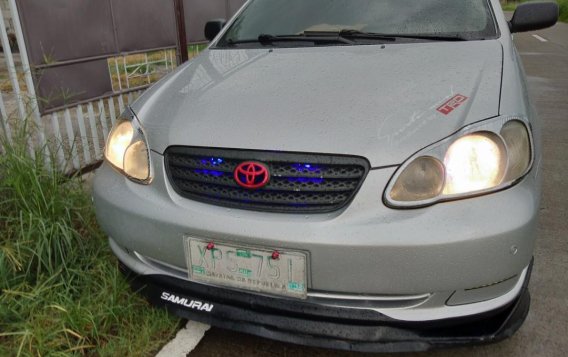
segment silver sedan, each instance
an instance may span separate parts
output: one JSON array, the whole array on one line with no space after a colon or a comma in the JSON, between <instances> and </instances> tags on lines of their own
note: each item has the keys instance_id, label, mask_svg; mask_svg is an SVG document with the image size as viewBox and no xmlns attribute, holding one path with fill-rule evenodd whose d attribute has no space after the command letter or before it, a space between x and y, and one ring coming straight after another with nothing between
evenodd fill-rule
<instances>
[{"instance_id":1,"label":"silver sedan","mask_svg":"<svg viewBox=\"0 0 568 357\"><path fill-rule=\"evenodd\" d=\"M540 200L541 139L539 122L528 97L523 70L511 34L552 26L558 19L556 3L521 4L510 22L505 19L498 0L249 0L231 20L208 21L204 33L212 43L201 55L156 84L122 115L109 137L105 151L105 163L96 176L93 196L100 224L108 234L111 247L136 288L152 302L184 318L293 343L359 351L414 351L471 343L496 342L513 334L523 322L531 305L527 285L530 278Z\"/></svg>"}]
</instances>

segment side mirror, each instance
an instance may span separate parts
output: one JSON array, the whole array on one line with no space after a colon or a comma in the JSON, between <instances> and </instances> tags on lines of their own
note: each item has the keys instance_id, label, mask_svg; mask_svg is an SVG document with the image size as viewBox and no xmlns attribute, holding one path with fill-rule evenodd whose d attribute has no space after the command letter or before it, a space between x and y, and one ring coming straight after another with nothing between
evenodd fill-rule
<instances>
[{"instance_id":1,"label":"side mirror","mask_svg":"<svg viewBox=\"0 0 568 357\"><path fill-rule=\"evenodd\" d=\"M206 39L211 42L221 31L225 25L227 20L223 19L216 19L214 20L208 21L205 26L204 34Z\"/></svg>"},{"instance_id":2,"label":"side mirror","mask_svg":"<svg viewBox=\"0 0 568 357\"><path fill-rule=\"evenodd\" d=\"M537 2L535 3L526 3L519 5L514 13L512 20L509 22L509 26L512 33L531 31L547 28L555 25L559 17L559 7L556 3L550 2Z\"/></svg>"}]
</instances>

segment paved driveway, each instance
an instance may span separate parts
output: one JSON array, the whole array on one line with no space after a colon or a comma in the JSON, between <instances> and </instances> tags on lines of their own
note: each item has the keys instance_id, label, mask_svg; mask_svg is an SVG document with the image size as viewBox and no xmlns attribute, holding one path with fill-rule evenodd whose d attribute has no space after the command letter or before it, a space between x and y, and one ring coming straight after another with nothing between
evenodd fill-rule
<instances>
[{"instance_id":1,"label":"paved driveway","mask_svg":"<svg viewBox=\"0 0 568 357\"><path fill-rule=\"evenodd\" d=\"M559 24L554 28L536 33L517 35L516 42L524 61L532 94L544 123L544 193L538 242L536 252L536 259L531 288L533 298L531 311L525 324L513 338L496 345L426 353L419 356L568 356L568 216L567 212L568 190L568 109L568 24ZM358 354L297 346L212 328L192 353L190 357L209 356L271 356L354 356Z\"/></svg>"}]
</instances>

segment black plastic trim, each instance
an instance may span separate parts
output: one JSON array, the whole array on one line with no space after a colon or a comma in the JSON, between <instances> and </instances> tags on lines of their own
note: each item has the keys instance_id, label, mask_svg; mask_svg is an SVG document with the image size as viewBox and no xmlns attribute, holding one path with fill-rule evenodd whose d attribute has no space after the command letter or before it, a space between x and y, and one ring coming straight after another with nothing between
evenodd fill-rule
<instances>
[{"instance_id":1,"label":"black plastic trim","mask_svg":"<svg viewBox=\"0 0 568 357\"><path fill-rule=\"evenodd\" d=\"M371 168L369 161L364 157L334 154L270 151L241 149L194 147L187 146L171 146L164 151L164 165L169 182L176 193L182 197L199 202L218 206L263 212L297 214L321 214L339 211L350 204L362 186ZM220 197L208 196L204 194L195 194L182 190L174 181L169 157L176 154L183 155L213 157L223 157L231 160L254 161L269 164L300 162L331 166L335 165L358 166L364 171L360 177L345 177L349 179L359 181L355 188L348 191L345 197L329 203L321 202L306 202L304 206L289 207L279 202L272 204L269 200L245 203L241 201ZM315 194L335 194L340 196L341 192L332 190L328 191L315 191ZM317 178L320 176L305 174L297 177ZM264 191L259 189L257 192L270 194L277 191L273 190ZM291 193L304 194L314 194L309 191L301 192L287 191ZM328 180L340 180L341 178L329 177ZM227 186L230 190L234 188Z\"/></svg>"},{"instance_id":2,"label":"black plastic trim","mask_svg":"<svg viewBox=\"0 0 568 357\"><path fill-rule=\"evenodd\" d=\"M369 310L364 310L330 307L296 300L274 298L202 285L166 276L137 276L121 263L121 269L129 278L130 284L153 304L166 309L177 316L219 327L295 344L363 352L409 352L498 342L511 336L520 328L527 316L530 305L530 296L528 288L532 267L532 262L519 296L513 303L499 309L482 314L463 318L424 322L408 322L396 320ZM164 292L186 299L214 305L210 312L197 310L160 299Z\"/></svg>"}]
</instances>

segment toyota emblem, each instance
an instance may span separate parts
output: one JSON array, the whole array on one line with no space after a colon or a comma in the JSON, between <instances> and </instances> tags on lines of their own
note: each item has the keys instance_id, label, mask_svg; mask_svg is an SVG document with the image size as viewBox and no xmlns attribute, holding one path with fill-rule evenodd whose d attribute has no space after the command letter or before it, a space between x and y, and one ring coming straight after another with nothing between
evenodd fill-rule
<instances>
[{"instance_id":1,"label":"toyota emblem","mask_svg":"<svg viewBox=\"0 0 568 357\"><path fill-rule=\"evenodd\" d=\"M258 189L264 187L268 183L270 178L270 174L268 169L266 165L256 162L243 162L237 166L234 172L234 178L237 183L242 187L249 189Z\"/></svg>"}]
</instances>

